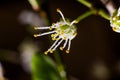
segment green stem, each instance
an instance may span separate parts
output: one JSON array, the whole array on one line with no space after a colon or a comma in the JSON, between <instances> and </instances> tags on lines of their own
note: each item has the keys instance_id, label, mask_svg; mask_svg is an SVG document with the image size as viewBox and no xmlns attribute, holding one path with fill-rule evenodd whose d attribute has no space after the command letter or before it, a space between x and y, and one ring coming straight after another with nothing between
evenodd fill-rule
<instances>
[{"instance_id":1,"label":"green stem","mask_svg":"<svg viewBox=\"0 0 120 80\"><path fill-rule=\"evenodd\" d=\"M82 20L85 16L85 18L90 15L92 14L99 15L105 19L108 20L110 20L110 16L103 10L102 9L98 10L96 8L95 9L91 3L85 0L79 0L77 1L89 8L91 11L84 14L83 13L83 17L82 15L80 20Z\"/></svg>"},{"instance_id":2,"label":"green stem","mask_svg":"<svg viewBox=\"0 0 120 80\"><path fill-rule=\"evenodd\" d=\"M86 7L91 8L93 7L91 3L85 0L76 0L79 2L86 6Z\"/></svg>"},{"instance_id":3,"label":"green stem","mask_svg":"<svg viewBox=\"0 0 120 80\"><path fill-rule=\"evenodd\" d=\"M62 80L67 80L67 75L66 75L66 72L59 53L58 50L54 51L53 55L54 55L55 60L57 64L57 66L59 73L61 76L62 77ZM53 41L50 39L51 44ZM50 37L49 37L50 38Z\"/></svg>"},{"instance_id":4,"label":"green stem","mask_svg":"<svg viewBox=\"0 0 120 80\"><path fill-rule=\"evenodd\" d=\"M76 19L78 23L80 21L93 14L93 11L87 11L87 12L81 15Z\"/></svg>"},{"instance_id":5,"label":"green stem","mask_svg":"<svg viewBox=\"0 0 120 80\"><path fill-rule=\"evenodd\" d=\"M58 65L58 69L60 74L62 78L62 80L67 80L66 73L65 69L64 68L63 64L61 60L61 58L57 50L56 52L55 50L54 57Z\"/></svg>"},{"instance_id":6,"label":"green stem","mask_svg":"<svg viewBox=\"0 0 120 80\"><path fill-rule=\"evenodd\" d=\"M101 10L103 9L99 10L98 15L99 15L105 19L110 20L110 16L103 10Z\"/></svg>"}]
</instances>

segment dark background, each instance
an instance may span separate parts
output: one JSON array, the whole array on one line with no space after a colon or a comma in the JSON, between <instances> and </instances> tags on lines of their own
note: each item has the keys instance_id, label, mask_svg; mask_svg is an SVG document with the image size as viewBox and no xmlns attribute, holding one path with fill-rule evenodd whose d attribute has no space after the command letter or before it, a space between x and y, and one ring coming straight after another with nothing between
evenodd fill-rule
<instances>
[{"instance_id":1,"label":"dark background","mask_svg":"<svg viewBox=\"0 0 120 80\"><path fill-rule=\"evenodd\" d=\"M102 80L104 79L99 79L92 75L94 71L91 67L98 63L103 64L104 64L108 71L108 78L104 80L120 80L120 52L120 34L113 31L112 30L108 21L96 15L92 15L78 23L77 25L78 29L78 33L75 39L72 40L72 42L70 54L65 54L65 52L60 52L68 74L75 77L79 80ZM27 0L0 0L0 49L3 50L8 50L16 52L15 55L16 55L12 61L1 59L1 61L5 70L5 77L6 77L10 80L30 80L30 75L26 73L23 69L20 64L19 58L15 58L15 57L19 57L19 53L18 48L22 41L27 37L32 38L36 41L32 35L33 34L30 34L25 25L21 25L19 21L18 22L18 18L20 14L23 10L32 10L32 8L30 4L29 4ZM75 0L49 0L42 4L42 7L45 12L46 11L49 16L49 18L52 22L56 22L59 20L60 16L56 11L57 8L60 8L66 18L70 18L72 20L76 19L78 16L89 10L89 9ZM102 3L98 0L88 0L93 3L96 8L102 8L106 10L107 11ZM119 7L120 1L118 0L114 0L114 4L115 3L117 8ZM41 39L40 37L37 41ZM12 54L8 54L8 56L10 55ZM47 49L48 47L44 48ZM47 45L49 44L44 44ZM16 60L15 62L13 61Z\"/></svg>"}]
</instances>

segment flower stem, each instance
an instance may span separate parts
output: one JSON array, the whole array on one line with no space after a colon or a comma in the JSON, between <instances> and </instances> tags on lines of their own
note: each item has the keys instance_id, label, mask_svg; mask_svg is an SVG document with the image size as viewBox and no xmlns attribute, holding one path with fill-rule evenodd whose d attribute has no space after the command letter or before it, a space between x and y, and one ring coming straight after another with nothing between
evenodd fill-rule
<instances>
[{"instance_id":1,"label":"flower stem","mask_svg":"<svg viewBox=\"0 0 120 80\"><path fill-rule=\"evenodd\" d=\"M76 0L79 2L86 6L86 7L91 8L93 7L91 3L85 0Z\"/></svg>"},{"instance_id":2,"label":"flower stem","mask_svg":"<svg viewBox=\"0 0 120 80\"><path fill-rule=\"evenodd\" d=\"M93 11L87 11L87 12L81 15L76 19L78 23L80 21L93 14Z\"/></svg>"},{"instance_id":3,"label":"flower stem","mask_svg":"<svg viewBox=\"0 0 120 80\"><path fill-rule=\"evenodd\" d=\"M58 65L58 70L62 78L62 80L67 80L66 73L65 68L64 70L64 65L63 64L60 56L57 50L56 52L55 50L54 57Z\"/></svg>"},{"instance_id":4,"label":"flower stem","mask_svg":"<svg viewBox=\"0 0 120 80\"><path fill-rule=\"evenodd\" d=\"M78 21L80 19L81 20L91 15L92 14L96 15L100 15L102 17L107 20L111 20L109 18L111 17L103 10L102 9L98 10L96 8L95 9L91 3L85 0L79 0L77 1L84 5L90 9L91 10L78 17Z\"/></svg>"},{"instance_id":5,"label":"flower stem","mask_svg":"<svg viewBox=\"0 0 120 80\"><path fill-rule=\"evenodd\" d=\"M99 15L105 19L108 20L110 20L110 16L103 10L102 9L98 11L98 15Z\"/></svg>"},{"instance_id":6,"label":"flower stem","mask_svg":"<svg viewBox=\"0 0 120 80\"><path fill-rule=\"evenodd\" d=\"M65 69L60 55L58 50L54 51L53 55L57 65L57 70L58 68L59 73L61 76L62 80L67 80L67 77ZM50 42L51 43L52 43L54 42L50 39ZM50 36L49 36L49 38L52 38ZM48 24L50 24L49 22Z\"/></svg>"}]
</instances>

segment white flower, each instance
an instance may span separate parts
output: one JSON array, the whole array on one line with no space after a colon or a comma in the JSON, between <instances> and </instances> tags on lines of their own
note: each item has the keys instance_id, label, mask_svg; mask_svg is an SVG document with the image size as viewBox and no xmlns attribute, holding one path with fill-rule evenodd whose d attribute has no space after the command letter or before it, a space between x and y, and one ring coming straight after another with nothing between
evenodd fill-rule
<instances>
[{"instance_id":1,"label":"white flower","mask_svg":"<svg viewBox=\"0 0 120 80\"><path fill-rule=\"evenodd\" d=\"M113 30L114 31L120 33L120 7L118 10L114 12L110 19L110 24Z\"/></svg>"},{"instance_id":2,"label":"white flower","mask_svg":"<svg viewBox=\"0 0 120 80\"><path fill-rule=\"evenodd\" d=\"M75 20L71 22L65 20L65 19L62 13L59 9L57 9L57 13L58 11L62 17L62 21L60 21L56 23L49 27L35 27L35 29L42 29L40 30L44 29L48 29L52 31L48 32L47 32L40 34L35 34L34 37L43 36L44 35L51 34L52 40L56 40L55 41L51 47L44 53L47 54L49 53L47 52L53 53L51 52L55 51L58 46L64 41L64 43L62 47L60 47L60 50L62 50L68 45L66 52L67 53L69 53L70 48L71 44L71 39L72 41L73 37L74 39L77 33L77 29L75 25L73 24L78 22Z\"/></svg>"}]
</instances>

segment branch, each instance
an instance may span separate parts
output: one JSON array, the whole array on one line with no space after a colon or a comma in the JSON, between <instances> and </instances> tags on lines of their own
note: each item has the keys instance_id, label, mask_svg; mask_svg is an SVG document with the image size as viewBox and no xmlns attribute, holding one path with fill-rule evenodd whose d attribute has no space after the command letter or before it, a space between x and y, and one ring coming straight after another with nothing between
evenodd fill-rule
<instances>
[{"instance_id":1,"label":"branch","mask_svg":"<svg viewBox=\"0 0 120 80\"><path fill-rule=\"evenodd\" d=\"M92 14L101 16L102 17L107 20L109 20L109 16L104 10L100 9L98 10L95 8L94 7L92 4L93 3L88 2L90 1L84 0L76 0L79 2L84 5L90 9L90 12L88 12L84 14L81 16L80 16L77 18L78 20L79 21L83 19Z\"/></svg>"}]
</instances>

